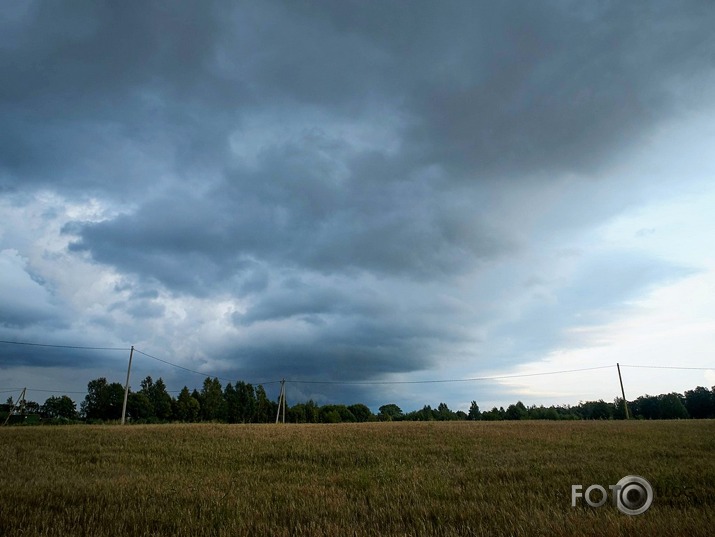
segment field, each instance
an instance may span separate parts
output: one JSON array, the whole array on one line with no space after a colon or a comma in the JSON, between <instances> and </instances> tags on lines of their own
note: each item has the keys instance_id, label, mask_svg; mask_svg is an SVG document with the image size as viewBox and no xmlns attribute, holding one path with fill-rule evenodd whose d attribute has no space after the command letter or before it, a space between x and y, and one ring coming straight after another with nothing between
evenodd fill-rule
<instances>
[{"instance_id":1,"label":"field","mask_svg":"<svg viewBox=\"0 0 715 537\"><path fill-rule=\"evenodd\" d=\"M715 524L715 420L682 421L526 422L451 422L314 425L232 425L216 424L124 426L7 427L0 429L0 536L221 535L229 536L465 535L711 535ZM656 498L648 511L638 516L624 515L610 501L598 509L581 502L571 507L571 485L613 484L628 474L642 475L654 486Z\"/></svg>"}]
</instances>

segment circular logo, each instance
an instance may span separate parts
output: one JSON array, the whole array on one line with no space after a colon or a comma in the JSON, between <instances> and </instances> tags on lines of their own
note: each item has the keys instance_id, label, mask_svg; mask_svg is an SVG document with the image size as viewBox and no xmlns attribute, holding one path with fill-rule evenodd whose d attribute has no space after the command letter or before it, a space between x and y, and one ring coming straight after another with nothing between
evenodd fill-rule
<instances>
[{"instance_id":1,"label":"circular logo","mask_svg":"<svg viewBox=\"0 0 715 537\"><path fill-rule=\"evenodd\" d=\"M647 480L639 476L628 475L619 480L616 486L616 501L617 507L622 513L630 515L638 515L643 513L651 506L654 495L652 487Z\"/></svg>"}]
</instances>

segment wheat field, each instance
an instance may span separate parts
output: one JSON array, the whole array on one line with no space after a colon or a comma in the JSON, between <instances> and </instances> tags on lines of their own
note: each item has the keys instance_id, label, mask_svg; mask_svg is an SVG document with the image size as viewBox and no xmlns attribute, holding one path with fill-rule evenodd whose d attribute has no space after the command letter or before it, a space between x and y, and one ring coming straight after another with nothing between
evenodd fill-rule
<instances>
[{"instance_id":1,"label":"wheat field","mask_svg":"<svg viewBox=\"0 0 715 537\"><path fill-rule=\"evenodd\" d=\"M118 426L7 427L0 429L0 536L113 536L117 535L242 536L311 536L594 535L710 535L715 524L715 420L682 421L482 422L379 423L318 425L235 425L217 424ZM601 508L571 504L571 485L613 484L628 474L643 475L653 486L656 496L650 509L638 517L625 515L609 502Z\"/></svg>"}]
</instances>

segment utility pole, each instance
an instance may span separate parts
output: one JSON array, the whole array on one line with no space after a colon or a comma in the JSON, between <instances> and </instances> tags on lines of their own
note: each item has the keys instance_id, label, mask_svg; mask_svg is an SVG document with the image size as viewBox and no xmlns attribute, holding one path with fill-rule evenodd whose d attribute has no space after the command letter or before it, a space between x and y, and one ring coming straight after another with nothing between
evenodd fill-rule
<instances>
[{"instance_id":1,"label":"utility pole","mask_svg":"<svg viewBox=\"0 0 715 537\"><path fill-rule=\"evenodd\" d=\"M12 408L9 412L7 417L3 425L7 425L11 417L17 408L20 406L21 414L24 414L25 400L26 392L26 388L27 387L23 388L19 397L16 401Z\"/></svg>"},{"instance_id":2,"label":"utility pole","mask_svg":"<svg viewBox=\"0 0 715 537\"><path fill-rule=\"evenodd\" d=\"M134 350L134 346L132 344L130 351L129 363L128 368L126 382L125 387L125 391L123 404L121 424L124 425L125 423L127 402L128 398L129 383L130 379L130 375L132 360Z\"/></svg>"},{"instance_id":3,"label":"utility pole","mask_svg":"<svg viewBox=\"0 0 715 537\"><path fill-rule=\"evenodd\" d=\"M621 373L620 366L617 362L617 366L620 384L622 394L626 420L630 419L629 418L629 414L626 397L625 396L624 390Z\"/></svg>"},{"instance_id":4,"label":"utility pole","mask_svg":"<svg viewBox=\"0 0 715 537\"><path fill-rule=\"evenodd\" d=\"M275 423L278 425L282 410L282 422L285 423L286 405L285 383L285 379L281 379L281 387L278 402L278 409Z\"/></svg>"},{"instance_id":5,"label":"utility pole","mask_svg":"<svg viewBox=\"0 0 715 537\"><path fill-rule=\"evenodd\" d=\"M286 414L286 398L285 383L285 379L283 379L282 382L284 386L283 391L283 424L285 424Z\"/></svg>"}]
</instances>

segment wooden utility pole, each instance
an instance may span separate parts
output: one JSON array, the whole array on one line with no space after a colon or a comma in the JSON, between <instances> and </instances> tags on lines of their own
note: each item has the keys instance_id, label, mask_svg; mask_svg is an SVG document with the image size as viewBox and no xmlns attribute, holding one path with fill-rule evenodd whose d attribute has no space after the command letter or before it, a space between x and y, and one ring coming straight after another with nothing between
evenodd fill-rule
<instances>
[{"instance_id":1,"label":"wooden utility pole","mask_svg":"<svg viewBox=\"0 0 715 537\"><path fill-rule=\"evenodd\" d=\"M626 397L625 396L620 367L619 363L617 363L617 367L618 371L620 385L622 393L624 407L626 420L630 419L629 418L629 414Z\"/></svg>"},{"instance_id":2,"label":"wooden utility pole","mask_svg":"<svg viewBox=\"0 0 715 537\"><path fill-rule=\"evenodd\" d=\"M25 400L26 392L26 388L27 387L23 388L19 397L16 401L12 408L9 412L7 417L3 425L7 425L16 408L21 407L21 413L24 413Z\"/></svg>"},{"instance_id":3,"label":"wooden utility pole","mask_svg":"<svg viewBox=\"0 0 715 537\"><path fill-rule=\"evenodd\" d=\"M285 379L282 380L283 388L283 422L285 425L286 413L286 398L285 383Z\"/></svg>"},{"instance_id":4,"label":"wooden utility pole","mask_svg":"<svg viewBox=\"0 0 715 537\"><path fill-rule=\"evenodd\" d=\"M129 383L130 379L130 375L132 360L134 350L134 346L132 344L130 351L129 363L128 368L126 382L125 387L125 391L123 404L121 424L124 425L125 423L127 402L128 398Z\"/></svg>"},{"instance_id":5,"label":"wooden utility pole","mask_svg":"<svg viewBox=\"0 0 715 537\"><path fill-rule=\"evenodd\" d=\"M276 417L276 424L278 424L282 411L282 422L285 423L286 405L285 383L285 379L281 379L281 387L278 402L278 409Z\"/></svg>"}]
</instances>

